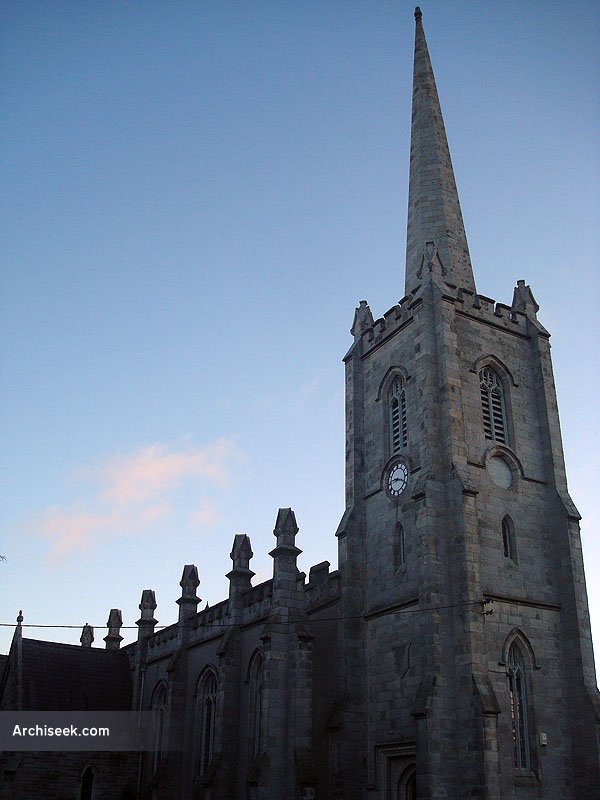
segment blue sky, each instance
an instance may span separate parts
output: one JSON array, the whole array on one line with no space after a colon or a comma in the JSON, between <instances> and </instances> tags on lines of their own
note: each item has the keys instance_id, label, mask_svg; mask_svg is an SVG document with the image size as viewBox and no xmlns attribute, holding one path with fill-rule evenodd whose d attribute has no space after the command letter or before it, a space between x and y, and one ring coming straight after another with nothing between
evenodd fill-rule
<instances>
[{"instance_id":1,"label":"blue sky","mask_svg":"<svg viewBox=\"0 0 600 800\"><path fill-rule=\"evenodd\" d=\"M336 566L335 529L343 511L343 357L356 302L366 298L378 317L403 295L413 38L413 5L403 1L221 2L5 2L0 5L2 271L1 346L2 544L0 622L12 622L22 607L28 624L75 625L76 629L30 629L27 635L78 642L82 623L104 625L111 607L122 608L125 625L135 625L142 588L155 588L161 625L175 621L182 565L198 565L202 604L225 598L233 534L250 534L257 580L269 578L277 507L293 506L298 520L301 569L326 559ZM600 566L598 478L598 381L599 55L599 10L596 2L432 2L421 7L458 183L478 291L506 303L518 278L527 279L541 307L539 317L550 331L570 487L580 511L592 614L600 642ZM11 629L1 629L0 652L8 652Z\"/></svg>"}]
</instances>

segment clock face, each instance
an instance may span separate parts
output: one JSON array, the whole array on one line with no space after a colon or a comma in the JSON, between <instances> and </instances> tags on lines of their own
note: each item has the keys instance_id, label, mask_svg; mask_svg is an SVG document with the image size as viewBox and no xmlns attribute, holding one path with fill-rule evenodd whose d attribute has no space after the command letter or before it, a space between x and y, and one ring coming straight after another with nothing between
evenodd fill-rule
<instances>
[{"instance_id":1,"label":"clock face","mask_svg":"<svg viewBox=\"0 0 600 800\"><path fill-rule=\"evenodd\" d=\"M388 491L391 496L396 497L400 495L406 487L408 478L408 471L407 466L403 463L397 463L390 471L388 479Z\"/></svg>"}]
</instances>

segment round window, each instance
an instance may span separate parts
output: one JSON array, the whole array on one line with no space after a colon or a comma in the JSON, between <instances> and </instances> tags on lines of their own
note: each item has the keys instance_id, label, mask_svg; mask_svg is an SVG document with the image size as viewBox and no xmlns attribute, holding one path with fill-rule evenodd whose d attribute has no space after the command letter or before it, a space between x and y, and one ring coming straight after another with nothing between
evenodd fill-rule
<instances>
[{"instance_id":1,"label":"round window","mask_svg":"<svg viewBox=\"0 0 600 800\"><path fill-rule=\"evenodd\" d=\"M493 483L501 488L508 489L511 487L513 480L512 470L507 462L504 458L498 456L494 456L488 460L488 470Z\"/></svg>"}]
</instances>

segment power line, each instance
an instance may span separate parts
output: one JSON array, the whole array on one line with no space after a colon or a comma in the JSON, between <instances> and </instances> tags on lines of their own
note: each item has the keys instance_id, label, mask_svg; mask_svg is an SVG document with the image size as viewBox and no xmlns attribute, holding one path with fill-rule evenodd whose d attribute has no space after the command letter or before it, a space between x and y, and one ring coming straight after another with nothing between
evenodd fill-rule
<instances>
[{"instance_id":1,"label":"power line","mask_svg":"<svg viewBox=\"0 0 600 800\"><path fill-rule=\"evenodd\" d=\"M387 612L383 608L380 613L399 613L403 614L420 613L486 605L490 600L481 600L452 604L417 608L391 609ZM252 624L252 620L245 622L227 622L214 620L208 623L188 624L172 623L168 625L156 625L155 629L163 630L172 627L200 629L205 628L232 627L236 625L247 625ZM304 619L278 620L278 624L296 624L301 621L310 624L321 622L330 622L365 619L373 614L379 614L377 609L367 615L355 615L328 617L320 617L316 619ZM22 628L61 629L81 629L84 624L52 624L20 623ZM138 625L122 625L119 630L136 630ZM16 627L18 623L0 623L0 627ZM107 624L101 625L91 625L95 629L109 629Z\"/></svg>"}]
</instances>

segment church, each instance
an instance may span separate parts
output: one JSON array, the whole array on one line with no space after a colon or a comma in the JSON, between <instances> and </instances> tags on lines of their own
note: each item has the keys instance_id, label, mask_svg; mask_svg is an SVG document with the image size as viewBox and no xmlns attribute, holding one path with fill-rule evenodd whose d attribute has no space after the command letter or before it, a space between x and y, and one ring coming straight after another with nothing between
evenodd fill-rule
<instances>
[{"instance_id":1,"label":"church","mask_svg":"<svg viewBox=\"0 0 600 800\"><path fill-rule=\"evenodd\" d=\"M81 647L26 639L19 621L0 682L0 708L22 710L141 709L149 713L152 747L144 753L3 753L0 800L450 800L485 798L492 800L594 800L600 796L600 699L596 683L577 511L568 493L549 343L531 288L519 278L509 304L492 300L476 287L439 100L419 9L415 9L415 39L406 262L404 296L377 319L365 300L356 307L345 364L345 508L337 531L338 569L323 561L302 574L296 566L302 540L292 508L280 508L274 521L273 578L253 586L251 541L242 533L233 538L228 598L199 612L197 567L183 567L178 623L157 630L154 591L142 592L137 641L121 648L121 611L110 611L106 648L93 648L91 630L83 630Z\"/></svg>"}]
</instances>

